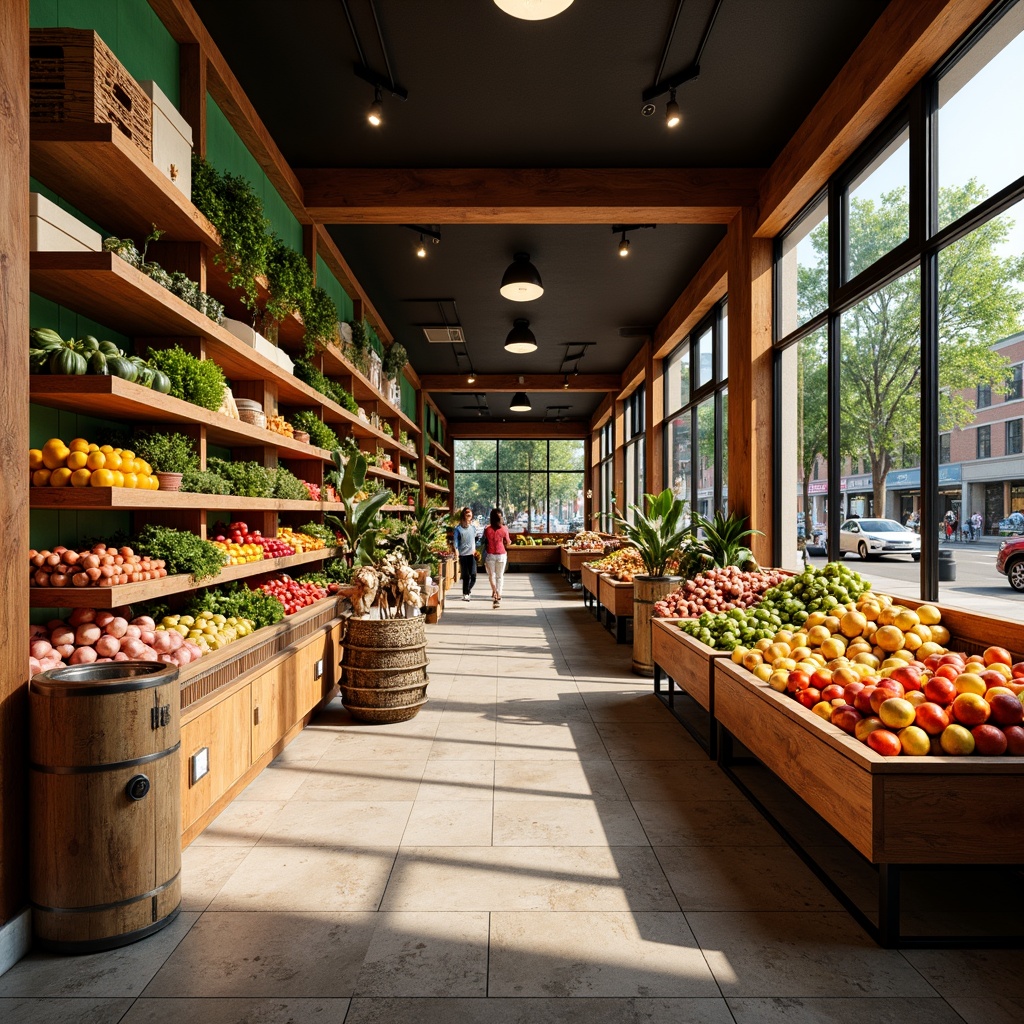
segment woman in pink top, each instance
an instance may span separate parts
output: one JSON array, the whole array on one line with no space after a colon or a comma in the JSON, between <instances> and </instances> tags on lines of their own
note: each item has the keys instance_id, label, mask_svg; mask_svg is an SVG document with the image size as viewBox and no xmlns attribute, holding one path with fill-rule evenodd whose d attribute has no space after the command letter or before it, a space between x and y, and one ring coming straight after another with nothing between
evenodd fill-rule
<instances>
[{"instance_id":1,"label":"woman in pink top","mask_svg":"<svg viewBox=\"0 0 1024 1024\"><path fill-rule=\"evenodd\" d=\"M501 511L495 507L490 514L490 525L484 529L485 566L492 589L493 608L499 608L501 599L503 578L507 561L506 547L511 545L511 537L504 523Z\"/></svg>"}]
</instances>

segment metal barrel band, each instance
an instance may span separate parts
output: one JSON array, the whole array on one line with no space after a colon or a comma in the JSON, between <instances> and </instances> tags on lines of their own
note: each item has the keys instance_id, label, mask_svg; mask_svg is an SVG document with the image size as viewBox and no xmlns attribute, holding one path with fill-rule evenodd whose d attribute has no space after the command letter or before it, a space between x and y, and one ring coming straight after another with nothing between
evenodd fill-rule
<instances>
[{"instance_id":1,"label":"metal barrel band","mask_svg":"<svg viewBox=\"0 0 1024 1024\"><path fill-rule=\"evenodd\" d=\"M30 901L33 909L48 913L59 914L76 914L95 913L129 906L154 897L170 888L180 877L180 870L168 881L149 891L123 900L82 907L56 908Z\"/></svg>"},{"instance_id":2,"label":"metal barrel band","mask_svg":"<svg viewBox=\"0 0 1024 1024\"><path fill-rule=\"evenodd\" d=\"M164 750L125 761L91 765L69 766L59 766L41 765L34 763L30 764L31 770L47 774L60 775L68 775L89 774L128 768L150 763L173 754L180 749L180 741L173 746Z\"/></svg>"}]
</instances>

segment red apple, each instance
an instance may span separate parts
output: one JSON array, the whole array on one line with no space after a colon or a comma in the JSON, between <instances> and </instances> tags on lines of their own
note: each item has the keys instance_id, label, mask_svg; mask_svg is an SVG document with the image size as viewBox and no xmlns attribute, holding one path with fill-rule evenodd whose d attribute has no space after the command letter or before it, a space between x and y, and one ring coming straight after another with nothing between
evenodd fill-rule
<instances>
[{"instance_id":1,"label":"red apple","mask_svg":"<svg viewBox=\"0 0 1024 1024\"><path fill-rule=\"evenodd\" d=\"M949 715L943 707L933 702L927 702L917 706L915 724L931 735L939 735L950 723Z\"/></svg>"},{"instance_id":2,"label":"red apple","mask_svg":"<svg viewBox=\"0 0 1024 1024\"><path fill-rule=\"evenodd\" d=\"M877 714L882 703L891 698L902 698L904 695L904 688L901 684L890 679L883 679L876 687L870 698L870 704L872 712Z\"/></svg>"},{"instance_id":3,"label":"red apple","mask_svg":"<svg viewBox=\"0 0 1024 1024\"><path fill-rule=\"evenodd\" d=\"M997 662L1008 666L1012 666L1012 659L1009 652L1004 647L990 646L983 653L984 664L989 665Z\"/></svg>"},{"instance_id":4,"label":"red apple","mask_svg":"<svg viewBox=\"0 0 1024 1024\"><path fill-rule=\"evenodd\" d=\"M975 749L978 754L985 756L1001 756L1006 752L1008 745L1007 738L1001 729L993 725L982 724L974 727L971 731L975 741Z\"/></svg>"},{"instance_id":5,"label":"red apple","mask_svg":"<svg viewBox=\"0 0 1024 1024\"><path fill-rule=\"evenodd\" d=\"M854 707L860 712L866 715L872 713L871 702L870 704L871 697L876 688L874 685L866 685L854 696Z\"/></svg>"},{"instance_id":6,"label":"red apple","mask_svg":"<svg viewBox=\"0 0 1024 1024\"><path fill-rule=\"evenodd\" d=\"M965 664L965 659L962 654L955 652L949 652L940 657L939 662L939 666L950 664L955 666L962 671Z\"/></svg>"},{"instance_id":7,"label":"red apple","mask_svg":"<svg viewBox=\"0 0 1024 1024\"><path fill-rule=\"evenodd\" d=\"M865 683L861 681L847 683L843 690L843 695L847 703L852 705L857 694L865 688ZM1024 682L1021 686L1024 687Z\"/></svg>"},{"instance_id":8,"label":"red apple","mask_svg":"<svg viewBox=\"0 0 1024 1024\"><path fill-rule=\"evenodd\" d=\"M1018 677L1015 676L1002 684L1020 697L1023 692L1024 694L1024 678Z\"/></svg>"},{"instance_id":9,"label":"red apple","mask_svg":"<svg viewBox=\"0 0 1024 1024\"><path fill-rule=\"evenodd\" d=\"M1005 694L998 694L989 701L991 712L991 720L999 726L1010 726L1019 725L1024 719L1024 706L1017 697Z\"/></svg>"},{"instance_id":10,"label":"red apple","mask_svg":"<svg viewBox=\"0 0 1024 1024\"><path fill-rule=\"evenodd\" d=\"M986 683L987 687L1000 686L1004 685L1006 681L1006 677L999 672L994 670L987 670L980 673L982 680Z\"/></svg>"},{"instance_id":11,"label":"red apple","mask_svg":"<svg viewBox=\"0 0 1024 1024\"><path fill-rule=\"evenodd\" d=\"M861 716L855 707L848 705L843 705L832 710L831 722L846 732L852 734L854 731L857 723L861 720Z\"/></svg>"},{"instance_id":12,"label":"red apple","mask_svg":"<svg viewBox=\"0 0 1024 1024\"><path fill-rule=\"evenodd\" d=\"M942 655L937 653L928 656L923 663L926 669L932 672L939 666Z\"/></svg>"},{"instance_id":13,"label":"red apple","mask_svg":"<svg viewBox=\"0 0 1024 1024\"><path fill-rule=\"evenodd\" d=\"M972 693L960 693L953 702L951 709L953 717L960 724L970 727L982 724L987 721L990 715L990 706L980 695Z\"/></svg>"},{"instance_id":14,"label":"red apple","mask_svg":"<svg viewBox=\"0 0 1024 1024\"><path fill-rule=\"evenodd\" d=\"M956 696L956 689L952 679L935 675L925 683L923 689L926 697L930 701L943 706L949 705Z\"/></svg>"},{"instance_id":15,"label":"red apple","mask_svg":"<svg viewBox=\"0 0 1024 1024\"><path fill-rule=\"evenodd\" d=\"M873 731L867 736L866 744L882 756L896 756L900 754L902 746L899 736L885 728L880 728Z\"/></svg>"},{"instance_id":16,"label":"red apple","mask_svg":"<svg viewBox=\"0 0 1024 1024\"><path fill-rule=\"evenodd\" d=\"M797 701L806 708L811 709L821 701L821 692L817 689L813 687L808 687L799 691L795 696Z\"/></svg>"},{"instance_id":17,"label":"red apple","mask_svg":"<svg viewBox=\"0 0 1024 1024\"><path fill-rule=\"evenodd\" d=\"M939 665L935 670L933 678L944 678L953 681L961 672L961 666L954 664L947 663Z\"/></svg>"},{"instance_id":18,"label":"red apple","mask_svg":"<svg viewBox=\"0 0 1024 1024\"><path fill-rule=\"evenodd\" d=\"M795 669L790 672L786 687L787 692L794 694L810 686L810 676L805 672L799 669Z\"/></svg>"},{"instance_id":19,"label":"red apple","mask_svg":"<svg viewBox=\"0 0 1024 1024\"><path fill-rule=\"evenodd\" d=\"M1003 730L1007 740L1007 753L1013 756L1024 756L1024 726L1018 725L1008 726Z\"/></svg>"},{"instance_id":20,"label":"red apple","mask_svg":"<svg viewBox=\"0 0 1024 1024\"><path fill-rule=\"evenodd\" d=\"M877 729L885 728L879 717L875 716L869 716L860 720L856 725L854 731L854 736L862 742L866 742L869 734Z\"/></svg>"},{"instance_id":21,"label":"red apple","mask_svg":"<svg viewBox=\"0 0 1024 1024\"><path fill-rule=\"evenodd\" d=\"M967 658L966 663L967 666L973 665L982 666L986 664L986 663L982 655L978 654L972 654ZM969 669L969 671L974 671L974 669Z\"/></svg>"},{"instance_id":22,"label":"red apple","mask_svg":"<svg viewBox=\"0 0 1024 1024\"><path fill-rule=\"evenodd\" d=\"M835 699L842 698L845 700L845 688L835 683L830 683L821 689L821 699L830 702Z\"/></svg>"},{"instance_id":23,"label":"red apple","mask_svg":"<svg viewBox=\"0 0 1024 1024\"><path fill-rule=\"evenodd\" d=\"M1024 661L1013 664L1011 668L1012 676L1016 678L1024 678Z\"/></svg>"},{"instance_id":24,"label":"red apple","mask_svg":"<svg viewBox=\"0 0 1024 1024\"><path fill-rule=\"evenodd\" d=\"M910 664L906 664L898 667L893 670L889 677L890 679L900 683L906 691L921 689L922 679L922 672L918 666Z\"/></svg>"},{"instance_id":25,"label":"red apple","mask_svg":"<svg viewBox=\"0 0 1024 1024\"><path fill-rule=\"evenodd\" d=\"M811 686L823 691L827 687L832 684L832 670L825 667L819 667L810 675Z\"/></svg>"}]
</instances>

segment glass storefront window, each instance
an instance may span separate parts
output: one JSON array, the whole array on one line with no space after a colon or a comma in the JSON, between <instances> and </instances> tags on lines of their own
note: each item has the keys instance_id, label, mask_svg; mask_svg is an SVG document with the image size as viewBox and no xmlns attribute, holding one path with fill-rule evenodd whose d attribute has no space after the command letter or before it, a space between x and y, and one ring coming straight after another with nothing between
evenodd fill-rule
<instances>
[{"instance_id":1,"label":"glass storefront window","mask_svg":"<svg viewBox=\"0 0 1024 1024\"><path fill-rule=\"evenodd\" d=\"M689 403L690 395L690 361L689 344L685 343L670 356L666 362L665 369L665 408L668 413L682 408Z\"/></svg>"},{"instance_id":2,"label":"glass storefront window","mask_svg":"<svg viewBox=\"0 0 1024 1024\"><path fill-rule=\"evenodd\" d=\"M714 374L713 329L709 326L698 337L696 343L696 358L695 363L696 379L693 390L698 390L713 380Z\"/></svg>"},{"instance_id":3,"label":"glass storefront window","mask_svg":"<svg viewBox=\"0 0 1024 1024\"><path fill-rule=\"evenodd\" d=\"M828 232L827 199L823 196L781 237L776 268L778 283L778 296L776 334L783 338L823 311L827 305L827 244Z\"/></svg>"},{"instance_id":4,"label":"glass storefront window","mask_svg":"<svg viewBox=\"0 0 1024 1024\"><path fill-rule=\"evenodd\" d=\"M667 445L668 471L667 479L671 481L671 486L675 497L684 499L693 506L691 426L691 413L687 411L671 419L667 426Z\"/></svg>"}]
</instances>

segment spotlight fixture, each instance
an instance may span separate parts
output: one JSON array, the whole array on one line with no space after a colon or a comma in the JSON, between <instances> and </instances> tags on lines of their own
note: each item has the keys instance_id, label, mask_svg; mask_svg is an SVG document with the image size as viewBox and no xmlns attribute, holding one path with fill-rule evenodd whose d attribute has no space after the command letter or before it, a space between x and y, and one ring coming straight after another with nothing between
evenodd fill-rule
<instances>
[{"instance_id":1,"label":"spotlight fixture","mask_svg":"<svg viewBox=\"0 0 1024 1024\"><path fill-rule=\"evenodd\" d=\"M655 229L657 225L651 224L614 224L611 229L613 233L621 235L617 248L618 255L623 258L628 257L631 251L629 239L626 237L628 232L646 229Z\"/></svg>"},{"instance_id":2,"label":"spotlight fixture","mask_svg":"<svg viewBox=\"0 0 1024 1024\"><path fill-rule=\"evenodd\" d=\"M517 318L512 329L507 335L504 345L505 350L511 353L522 354L534 352L538 348L535 336L529 328L529 321L523 318Z\"/></svg>"},{"instance_id":3,"label":"spotlight fixture","mask_svg":"<svg viewBox=\"0 0 1024 1024\"><path fill-rule=\"evenodd\" d=\"M367 116L368 122L375 127L379 127L383 122L383 112L381 92L380 88L376 87L375 89L373 102L370 107Z\"/></svg>"},{"instance_id":4,"label":"spotlight fixture","mask_svg":"<svg viewBox=\"0 0 1024 1024\"><path fill-rule=\"evenodd\" d=\"M419 242L415 252L416 256L420 258L425 258L427 254L427 251L425 247L422 234L419 236Z\"/></svg>"},{"instance_id":5,"label":"spotlight fixture","mask_svg":"<svg viewBox=\"0 0 1024 1024\"><path fill-rule=\"evenodd\" d=\"M467 383L471 385L475 383L476 379L475 373L471 370L467 378Z\"/></svg>"},{"instance_id":6,"label":"spotlight fixture","mask_svg":"<svg viewBox=\"0 0 1024 1024\"><path fill-rule=\"evenodd\" d=\"M529 253L516 253L512 264L508 267L503 275L499 291L502 296L513 301L531 301L540 297L545 291L538 271L530 261Z\"/></svg>"},{"instance_id":7,"label":"spotlight fixture","mask_svg":"<svg viewBox=\"0 0 1024 1024\"><path fill-rule=\"evenodd\" d=\"M680 109L675 97L676 91L674 88L670 90L670 98L666 106L666 126L671 129L677 127L681 121Z\"/></svg>"},{"instance_id":8,"label":"spotlight fixture","mask_svg":"<svg viewBox=\"0 0 1024 1024\"><path fill-rule=\"evenodd\" d=\"M510 404L510 411L515 412L527 412L531 411L532 407L527 395L523 392L516 392L513 397Z\"/></svg>"},{"instance_id":9,"label":"spotlight fixture","mask_svg":"<svg viewBox=\"0 0 1024 1024\"><path fill-rule=\"evenodd\" d=\"M618 249L618 255L623 258L628 257L630 250L630 243L626 236L625 230L623 231L621 237Z\"/></svg>"},{"instance_id":10,"label":"spotlight fixture","mask_svg":"<svg viewBox=\"0 0 1024 1024\"><path fill-rule=\"evenodd\" d=\"M573 0L494 0L495 4L505 13L523 20L542 20L553 17L563 12L572 4Z\"/></svg>"},{"instance_id":11,"label":"spotlight fixture","mask_svg":"<svg viewBox=\"0 0 1024 1024\"><path fill-rule=\"evenodd\" d=\"M568 374L565 373L563 383L563 390L568 390L570 385L569 384Z\"/></svg>"}]
</instances>

